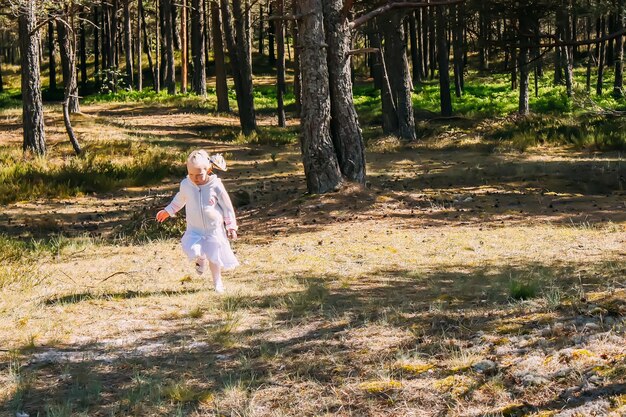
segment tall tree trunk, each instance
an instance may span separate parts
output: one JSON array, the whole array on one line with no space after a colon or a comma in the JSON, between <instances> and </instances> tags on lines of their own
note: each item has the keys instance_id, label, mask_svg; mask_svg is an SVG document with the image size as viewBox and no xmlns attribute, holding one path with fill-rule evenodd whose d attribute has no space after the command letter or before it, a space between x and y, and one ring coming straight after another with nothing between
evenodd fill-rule
<instances>
[{"instance_id":1,"label":"tall tree trunk","mask_svg":"<svg viewBox=\"0 0 626 417\"><path fill-rule=\"evenodd\" d=\"M220 9L217 1L211 1L212 12L211 13L212 22L213 42L214 57L215 61L216 81L217 111L220 112L230 112L230 107L228 97L227 78L223 42L221 18L220 13Z\"/></svg>"},{"instance_id":2,"label":"tall tree trunk","mask_svg":"<svg viewBox=\"0 0 626 417\"><path fill-rule=\"evenodd\" d=\"M485 71L489 69L489 54L488 50L489 48L490 32L491 23L488 17L488 12L483 2L479 13L479 66L480 70Z\"/></svg>"},{"instance_id":3,"label":"tall tree trunk","mask_svg":"<svg viewBox=\"0 0 626 417\"><path fill-rule=\"evenodd\" d=\"M78 103L76 84L77 86L76 61L76 35L74 31L70 29L75 27L73 16L68 15L72 12L68 9L71 5L66 10L65 21L71 28L66 27L66 23L57 21L57 30L59 32L59 38L63 68L68 67L71 69L66 73L69 78L65 78L65 69L64 72L64 89L63 116L64 122L69 139L77 156L81 153L81 149L71 124L70 113L72 110L72 102L74 97ZM64 31L60 31L58 27L63 27Z\"/></svg>"},{"instance_id":4,"label":"tall tree trunk","mask_svg":"<svg viewBox=\"0 0 626 417\"><path fill-rule=\"evenodd\" d=\"M449 56L446 37L446 22L444 6L437 6L437 41L439 68L440 99L441 111L442 116L448 117L452 115L452 106L450 89L449 70Z\"/></svg>"},{"instance_id":5,"label":"tall tree trunk","mask_svg":"<svg viewBox=\"0 0 626 417\"><path fill-rule=\"evenodd\" d=\"M614 87L613 92L615 97L624 97L623 86L623 72L624 50L623 36L616 37L616 49L615 72ZM618 0L617 7L617 19L616 30L619 31L623 30L624 26L624 14L625 0Z\"/></svg>"},{"instance_id":6,"label":"tall tree trunk","mask_svg":"<svg viewBox=\"0 0 626 417\"><path fill-rule=\"evenodd\" d=\"M68 106L70 113L76 113L80 112L77 83L76 70L75 61L71 58L74 56L74 52L73 48L74 44L69 38L74 38L74 34L72 28L68 28L65 23L70 21L68 14L66 14L63 21L57 20L57 31L60 49L63 78L65 89L69 91L68 96L69 101Z\"/></svg>"},{"instance_id":7,"label":"tall tree trunk","mask_svg":"<svg viewBox=\"0 0 626 417\"><path fill-rule=\"evenodd\" d=\"M0 93L4 92L4 85L2 75L2 63L3 57L1 52L0 54Z\"/></svg>"},{"instance_id":8,"label":"tall tree trunk","mask_svg":"<svg viewBox=\"0 0 626 417\"><path fill-rule=\"evenodd\" d=\"M262 58L263 57L264 51L264 29L265 31L264 22L264 18L263 5L261 2L259 5L259 22L258 43L258 48L259 54Z\"/></svg>"},{"instance_id":9,"label":"tall tree trunk","mask_svg":"<svg viewBox=\"0 0 626 417\"><path fill-rule=\"evenodd\" d=\"M341 173L349 180L364 184L366 175L365 148L362 135L353 101L352 84L350 73L350 54L352 33L349 27L347 17L342 14L343 0L323 0L324 23L326 34L326 43L328 47L328 64L331 108L330 130Z\"/></svg>"},{"instance_id":10,"label":"tall tree trunk","mask_svg":"<svg viewBox=\"0 0 626 417\"><path fill-rule=\"evenodd\" d=\"M299 39L298 26L295 20L292 24L292 33L294 48L294 92L296 108L296 112L298 116L300 116L301 108L301 77L300 56L300 52L298 47L299 43ZM295 16L297 7L296 2L292 2L292 10Z\"/></svg>"},{"instance_id":11,"label":"tall tree trunk","mask_svg":"<svg viewBox=\"0 0 626 417\"><path fill-rule=\"evenodd\" d=\"M426 78L424 64L424 59L423 57L426 51L423 44L422 27L422 10L418 8L414 13L416 25L416 35L418 58L418 71L420 82Z\"/></svg>"},{"instance_id":12,"label":"tall tree trunk","mask_svg":"<svg viewBox=\"0 0 626 417\"><path fill-rule=\"evenodd\" d=\"M118 0L113 0L113 4L110 16L110 46L109 50L110 56L110 61L111 66L114 70L113 75L114 90L116 90L118 85L117 72L119 65L119 58L118 47L119 43L118 38L118 29L117 12L119 7Z\"/></svg>"},{"instance_id":13,"label":"tall tree trunk","mask_svg":"<svg viewBox=\"0 0 626 417\"><path fill-rule=\"evenodd\" d=\"M136 27L137 31L136 33L137 41L137 87L138 91L142 91L143 87L143 42L142 31L146 28L142 28L143 8L143 0L138 0L137 15ZM147 51L149 56L149 48ZM151 62L150 67L151 69Z\"/></svg>"},{"instance_id":14,"label":"tall tree trunk","mask_svg":"<svg viewBox=\"0 0 626 417\"><path fill-rule=\"evenodd\" d=\"M599 46L598 72L597 84L596 85L596 95L602 95L603 89L604 74L604 70L606 50L606 42L602 41ZM604 37L606 33L606 20L605 16L602 16L600 25L601 29L601 37Z\"/></svg>"},{"instance_id":15,"label":"tall tree trunk","mask_svg":"<svg viewBox=\"0 0 626 417\"><path fill-rule=\"evenodd\" d=\"M412 66L412 74L414 83L418 84L421 83L421 52L418 45L417 36L417 26L415 14L414 12L411 12L408 17L409 21L410 45L411 58Z\"/></svg>"},{"instance_id":16,"label":"tall tree trunk","mask_svg":"<svg viewBox=\"0 0 626 417\"><path fill-rule=\"evenodd\" d=\"M159 93L161 88L161 73L160 69L161 67L160 62L162 61L161 50L161 30L160 32L162 18L161 20L160 16L162 15L161 0L155 0L155 59L154 72L155 76L154 81L154 87L156 92Z\"/></svg>"},{"instance_id":17,"label":"tall tree trunk","mask_svg":"<svg viewBox=\"0 0 626 417\"><path fill-rule=\"evenodd\" d=\"M607 40L606 52L605 63L608 68L614 66L614 41L612 38ZM607 17L606 26L607 24L607 29L606 33L615 33L615 26L616 21L614 13L609 13Z\"/></svg>"},{"instance_id":18,"label":"tall tree trunk","mask_svg":"<svg viewBox=\"0 0 626 417\"><path fill-rule=\"evenodd\" d=\"M167 88L168 94L176 94L175 68L174 53L174 37L172 23L172 8L173 10L172 0L163 0L163 13L165 25L164 26L165 50L165 83Z\"/></svg>"},{"instance_id":19,"label":"tall tree trunk","mask_svg":"<svg viewBox=\"0 0 626 417\"><path fill-rule=\"evenodd\" d=\"M201 96L206 96L206 73L204 48L205 44L204 19L202 11L202 7L201 0L192 0L191 5L191 50L193 66L193 75L192 86L195 93Z\"/></svg>"},{"instance_id":20,"label":"tall tree trunk","mask_svg":"<svg viewBox=\"0 0 626 417\"><path fill-rule=\"evenodd\" d=\"M102 13L101 24L102 35L101 39L102 67L103 73L110 68L109 59L109 38L110 34L109 13L109 5L102 5L101 8Z\"/></svg>"},{"instance_id":21,"label":"tall tree trunk","mask_svg":"<svg viewBox=\"0 0 626 417\"><path fill-rule=\"evenodd\" d=\"M48 23L48 39L49 61L49 91L56 91L56 58L54 40L54 24L51 19Z\"/></svg>"},{"instance_id":22,"label":"tall tree trunk","mask_svg":"<svg viewBox=\"0 0 626 417\"><path fill-rule=\"evenodd\" d=\"M275 49L275 22L271 20L268 23L268 61L271 66L274 66L276 62ZM269 8L269 15L272 16L273 14L273 4L271 0L268 0Z\"/></svg>"},{"instance_id":23,"label":"tall tree trunk","mask_svg":"<svg viewBox=\"0 0 626 417\"><path fill-rule=\"evenodd\" d=\"M586 80L586 91L589 92L591 91L591 82L592 64L594 60L594 56L592 46L590 43L587 47L587 51L588 59L587 57ZM588 15L585 20L586 20L586 31L587 39L591 39L592 27L592 20L590 15Z\"/></svg>"},{"instance_id":24,"label":"tall tree trunk","mask_svg":"<svg viewBox=\"0 0 626 417\"><path fill-rule=\"evenodd\" d=\"M563 83L563 64L564 60L562 54L563 56L563 47L558 45L555 49L554 60L554 84L558 85ZM563 40L562 26L559 22L559 17L562 13L562 9L557 10L556 23L556 37L559 41Z\"/></svg>"},{"instance_id":25,"label":"tall tree trunk","mask_svg":"<svg viewBox=\"0 0 626 417\"><path fill-rule=\"evenodd\" d=\"M188 75L188 50L187 27L187 0L182 0L181 15L181 81L181 93L187 93Z\"/></svg>"},{"instance_id":26,"label":"tall tree trunk","mask_svg":"<svg viewBox=\"0 0 626 417\"><path fill-rule=\"evenodd\" d=\"M561 61L559 67L559 73L563 70L565 78L567 96L571 97L573 93L573 68L570 47L566 45L564 45L559 48ZM571 32L569 28L570 15L569 4L569 0L563 0L557 12L557 20L559 39L565 43L569 43L571 40L569 36Z\"/></svg>"},{"instance_id":27,"label":"tall tree trunk","mask_svg":"<svg viewBox=\"0 0 626 417\"><path fill-rule=\"evenodd\" d=\"M99 76L100 66L100 33L101 29L98 27L99 23L99 15L98 17L99 6L93 6L93 22L95 23L93 26L94 40L93 44L94 56L94 77L97 89L99 88L100 80Z\"/></svg>"},{"instance_id":28,"label":"tall tree trunk","mask_svg":"<svg viewBox=\"0 0 626 417\"><path fill-rule=\"evenodd\" d=\"M415 125L414 118L411 94L412 88L406 52L404 45L404 32L402 21L404 16L404 12L391 12L384 16L382 20L383 24L382 27L385 39L385 65L387 69L398 120L398 136L403 139L412 141L416 139Z\"/></svg>"},{"instance_id":29,"label":"tall tree trunk","mask_svg":"<svg viewBox=\"0 0 626 417\"><path fill-rule=\"evenodd\" d=\"M570 1L570 7L572 11L571 39L575 41L578 40L578 15L575 2L573 5ZM572 60L574 64L576 59L579 54L579 49L578 45L574 45L571 49Z\"/></svg>"},{"instance_id":30,"label":"tall tree trunk","mask_svg":"<svg viewBox=\"0 0 626 417\"><path fill-rule=\"evenodd\" d=\"M211 35L210 16L210 12L208 4L207 5L208 0L202 0L202 7L203 23L202 21L204 37L204 42L203 49L204 47L205 67L205 78L209 68L210 68L210 53Z\"/></svg>"},{"instance_id":31,"label":"tall tree trunk","mask_svg":"<svg viewBox=\"0 0 626 417\"><path fill-rule=\"evenodd\" d=\"M244 0L244 10L243 8L244 24L245 29L244 31L245 39L247 43L247 51L249 56L247 57L248 62L252 63L252 40L253 36L251 24L251 7L250 0ZM258 0L254 0L255 2Z\"/></svg>"},{"instance_id":32,"label":"tall tree trunk","mask_svg":"<svg viewBox=\"0 0 626 417\"><path fill-rule=\"evenodd\" d=\"M235 84L240 122L244 134L248 135L256 130L256 117L254 109L251 64L248 59L247 42L245 42L243 13L240 0L233 0L233 15L236 35L233 33L228 0L221 0L221 6L223 26L230 59L231 67Z\"/></svg>"},{"instance_id":33,"label":"tall tree trunk","mask_svg":"<svg viewBox=\"0 0 626 417\"><path fill-rule=\"evenodd\" d=\"M282 19L275 22L275 26L277 47L277 103L278 123L279 127L285 127L286 125L284 105L284 95L286 87L285 78L285 60L284 23ZM279 16L284 15L284 0L276 0L275 8Z\"/></svg>"},{"instance_id":34,"label":"tall tree trunk","mask_svg":"<svg viewBox=\"0 0 626 417\"><path fill-rule=\"evenodd\" d=\"M371 73L374 83L374 87L382 91L383 87L383 75L381 57L380 53L373 53L369 56L371 57L372 68ZM374 19L369 24L368 36L370 47L375 49L382 50L380 35L376 27Z\"/></svg>"},{"instance_id":35,"label":"tall tree trunk","mask_svg":"<svg viewBox=\"0 0 626 417\"><path fill-rule=\"evenodd\" d=\"M381 96L382 118L382 128L384 133L397 135L399 124L398 115L395 97L391 85L389 75L386 68L386 62L388 53L386 52L387 44L383 49L380 36L377 30L372 37L372 47L379 50L378 60L380 71L380 86ZM384 28L386 24L380 16L377 20L377 28Z\"/></svg>"},{"instance_id":36,"label":"tall tree trunk","mask_svg":"<svg viewBox=\"0 0 626 417\"><path fill-rule=\"evenodd\" d=\"M519 63L519 57L517 48L514 44L511 48L511 61L512 63L510 71L511 77L511 90L517 90L518 86L517 71Z\"/></svg>"},{"instance_id":37,"label":"tall tree trunk","mask_svg":"<svg viewBox=\"0 0 626 417\"><path fill-rule=\"evenodd\" d=\"M530 10L526 8L520 8L519 13L519 30L521 34L520 38L521 42L518 65L519 67L519 114L524 115L529 115L529 70L530 66L529 61L529 45L533 39L527 35L531 30L531 18L529 14Z\"/></svg>"},{"instance_id":38,"label":"tall tree trunk","mask_svg":"<svg viewBox=\"0 0 626 417\"><path fill-rule=\"evenodd\" d=\"M435 76L436 64L437 60L437 56L436 46L437 48L436 35L435 16L434 7L428 7L428 27L429 35L428 33L429 47L429 55L430 77L431 81Z\"/></svg>"},{"instance_id":39,"label":"tall tree trunk","mask_svg":"<svg viewBox=\"0 0 626 417\"><path fill-rule=\"evenodd\" d=\"M133 78L133 68L132 45L132 34L130 12L130 0L124 0L123 10L124 16L124 44L126 67L126 74L128 85L131 90L134 83Z\"/></svg>"},{"instance_id":40,"label":"tall tree trunk","mask_svg":"<svg viewBox=\"0 0 626 417\"><path fill-rule=\"evenodd\" d=\"M428 27L428 10L419 9L419 13L421 14L421 26L420 24L421 32L421 45L423 64L423 79L426 79L428 77L429 67L429 51L430 49L428 36L429 32Z\"/></svg>"},{"instance_id":41,"label":"tall tree trunk","mask_svg":"<svg viewBox=\"0 0 626 417\"><path fill-rule=\"evenodd\" d=\"M177 6L180 4L175 0L171 0L170 5L171 3L170 13L167 15L171 16L171 24L173 40L173 46L176 51L180 50L182 42L181 41L180 33L178 29L177 22L178 18L177 17L178 13Z\"/></svg>"},{"instance_id":42,"label":"tall tree trunk","mask_svg":"<svg viewBox=\"0 0 626 417\"><path fill-rule=\"evenodd\" d=\"M23 150L32 152L38 155L45 155L46 151L44 127L43 108L41 92L39 45L39 31L35 30L37 26L36 15L36 0L25 0L20 4L18 17L21 64L21 85L23 109Z\"/></svg>"},{"instance_id":43,"label":"tall tree trunk","mask_svg":"<svg viewBox=\"0 0 626 417\"><path fill-rule=\"evenodd\" d=\"M301 145L304 168L308 191L312 193L324 193L338 189L341 185L342 177L330 134L330 128L331 110L326 50L323 46L325 42L321 0L299 0L297 4L297 14L303 17L299 20L299 45L301 49L302 102L301 123Z\"/></svg>"},{"instance_id":44,"label":"tall tree trunk","mask_svg":"<svg viewBox=\"0 0 626 417\"><path fill-rule=\"evenodd\" d=\"M83 11L81 11L80 16L81 17L79 25L80 29L80 58L81 80L81 84L84 88L87 82L87 72L86 41L86 34L84 21L86 17L83 6Z\"/></svg>"},{"instance_id":45,"label":"tall tree trunk","mask_svg":"<svg viewBox=\"0 0 626 417\"><path fill-rule=\"evenodd\" d=\"M455 5L452 12L454 24L452 28L453 34L453 55L454 69L455 93L457 97L461 97L463 90L463 73L464 69L463 60L463 33L464 21L462 13L462 7Z\"/></svg>"}]
</instances>

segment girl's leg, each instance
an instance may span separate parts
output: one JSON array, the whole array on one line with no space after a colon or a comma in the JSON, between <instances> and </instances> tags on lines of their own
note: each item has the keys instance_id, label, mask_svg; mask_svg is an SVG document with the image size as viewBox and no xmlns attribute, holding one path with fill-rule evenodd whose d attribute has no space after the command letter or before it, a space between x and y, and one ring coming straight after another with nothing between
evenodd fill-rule
<instances>
[{"instance_id":1,"label":"girl's leg","mask_svg":"<svg viewBox=\"0 0 626 417\"><path fill-rule=\"evenodd\" d=\"M215 291L219 293L223 293L224 291L224 287L222 282L221 271L221 266L212 262L209 262L209 265L211 272L213 280Z\"/></svg>"},{"instance_id":2,"label":"girl's leg","mask_svg":"<svg viewBox=\"0 0 626 417\"><path fill-rule=\"evenodd\" d=\"M202 252L202 246L198 239L186 234L181 240L182 248L185 254L191 261L195 263L195 268L198 275L202 275L206 270L208 266L208 262L206 258Z\"/></svg>"}]
</instances>

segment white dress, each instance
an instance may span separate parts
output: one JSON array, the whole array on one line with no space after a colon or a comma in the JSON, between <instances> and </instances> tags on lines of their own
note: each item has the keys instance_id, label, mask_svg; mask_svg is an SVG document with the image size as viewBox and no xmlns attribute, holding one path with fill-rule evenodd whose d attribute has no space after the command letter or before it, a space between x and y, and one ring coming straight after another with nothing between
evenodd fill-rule
<instances>
[{"instance_id":1,"label":"white dress","mask_svg":"<svg viewBox=\"0 0 626 417\"><path fill-rule=\"evenodd\" d=\"M190 260L194 261L199 257L205 257L212 263L219 265L225 269L231 269L237 267L239 263L230 246L226 233L226 229L232 229L237 230L237 226L235 214L231 201L220 179L215 175L210 175L209 180L205 185L198 186L186 177L180 184L180 189L172 201L165 209L173 217L181 208L186 207L186 220L187 228L181 240L182 247L184 252Z\"/></svg>"}]
</instances>

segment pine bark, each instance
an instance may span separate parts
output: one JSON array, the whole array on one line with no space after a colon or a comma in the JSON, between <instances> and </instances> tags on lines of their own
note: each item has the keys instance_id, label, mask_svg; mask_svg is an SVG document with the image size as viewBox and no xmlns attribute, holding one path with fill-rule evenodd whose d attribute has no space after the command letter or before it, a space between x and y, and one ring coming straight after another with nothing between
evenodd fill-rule
<instances>
[{"instance_id":1,"label":"pine bark","mask_svg":"<svg viewBox=\"0 0 626 417\"><path fill-rule=\"evenodd\" d=\"M55 91L57 87L56 84L56 57L54 41L54 24L52 20L48 22L48 40L49 62L49 91Z\"/></svg>"},{"instance_id":2,"label":"pine bark","mask_svg":"<svg viewBox=\"0 0 626 417\"><path fill-rule=\"evenodd\" d=\"M284 23L282 19L275 22L275 26L277 47L277 105L278 127L286 127L284 103L284 95L286 87L285 78L285 58ZM275 8L278 14L282 16L284 13L284 0L276 0Z\"/></svg>"},{"instance_id":3,"label":"pine bark","mask_svg":"<svg viewBox=\"0 0 626 417\"><path fill-rule=\"evenodd\" d=\"M383 75L381 57L380 53L370 53L371 70L371 74L374 83L374 87L381 90L383 89ZM374 23L371 23L369 29L367 33L369 41L370 47L376 49L381 50L381 46L380 35L378 32Z\"/></svg>"},{"instance_id":4,"label":"pine bark","mask_svg":"<svg viewBox=\"0 0 626 417\"><path fill-rule=\"evenodd\" d=\"M70 20L66 14L65 17L65 23L59 20L57 22L57 31L59 43L61 59L63 78L65 89L69 91L68 96L68 107L70 113L76 113L80 112L77 82L75 61L73 60L75 43L71 40L75 38L66 24Z\"/></svg>"},{"instance_id":5,"label":"pine bark","mask_svg":"<svg viewBox=\"0 0 626 417\"><path fill-rule=\"evenodd\" d=\"M414 118L411 94L412 88L406 50L404 46L404 28L402 24L404 13L396 11L388 14L379 19L381 23L385 41L384 55L386 68L392 92L392 96L394 103L397 116L398 125L397 134L400 138L411 141L416 139L415 125Z\"/></svg>"},{"instance_id":6,"label":"pine bark","mask_svg":"<svg viewBox=\"0 0 626 417\"><path fill-rule=\"evenodd\" d=\"M522 7L519 12L519 25L521 36L521 43L518 60L519 72L519 105L518 110L520 115L528 115L530 110L529 107L529 54L529 48L528 46L531 42L531 37L527 36L531 29L531 24L528 10Z\"/></svg>"},{"instance_id":7,"label":"pine bark","mask_svg":"<svg viewBox=\"0 0 626 417\"><path fill-rule=\"evenodd\" d=\"M193 66L193 71L192 88L195 93L202 96L206 96L206 73L205 44L204 17L202 11L202 7L201 0L191 0L191 51Z\"/></svg>"},{"instance_id":8,"label":"pine bark","mask_svg":"<svg viewBox=\"0 0 626 417\"><path fill-rule=\"evenodd\" d=\"M616 40L615 75L613 93L615 97L623 97L624 93L623 88L623 75L624 47L623 36L619 36ZM625 0L618 0L617 7L617 15L616 30L621 31L624 27L624 14Z\"/></svg>"},{"instance_id":9,"label":"pine bark","mask_svg":"<svg viewBox=\"0 0 626 417\"><path fill-rule=\"evenodd\" d=\"M573 65L570 47L566 45L559 47L561 61L559 67L563 70L566 86L566 90L568 97L571 97L573 93ZM570 1L566 0L561 3L561 7L557 10L557 23L559 27L558 31L560 40L566 43L572 41L569 37L571 33L571 29L569 29L570 11L568 2Z\"/></svg>"},{"instance_id":10,"label":"pine bark","mask_svg":"<svg viewBox=\"0 0 626 417\"><path fill-rule=\"evenodd\" d=\"M479 12L479 60L480 70L485 71L489 69L489 57L488 44L490 36L490 27L491 23L487 15L487 11L485 6L483 4Z\"/></svg>"},{"instance_id":11,"label":"pine bark","mask_svg":"<svg viewBox=\"0 0 626 417\"><path fill-rule=\"evenodd\" d=\"M274 66L276 61L275 48L275 22L270 20L268 23L268 31L267 35L268 41L268 63L272 66ZM269 16L273 15L273 4L271 0L268 0L269 8Z\"/></svg>"},{"instance_id":12,"label":"pine bark","mask_svg":"<svg viewBox=\"0 0 626 417\"><path fill-rule=\"evenodd\" d=\"M85 86L87 82L87 71L86 42L85 17L84 11L80 13L81 19L79 24L80 32L80 58L81 80L81 85Z\"/></svg>"},{"instance_id":13,"label":"pine bark","mask_svg":"<svg viewBox=\"0 0 626 417\"><path fill-rule=\"evenodd\" d=\"M142 91L143 87L143 48L142 25L143 4L142 0L138 0L137 14L136 29L137 29L136 36L137 40L136 44L137 56L137 87L138 91Z\"/></svg>"},{"instance_id":14,"label":"pine bark","mask_svg":"<svg viewBox=\"0 0 626 417\"><path fill-rule=\"evenodd\" d=\"M259 21L258 42L258 51L260 56L262 57L264 53L264 32L265 28L264 23L264 17L263 4L259 4Z\"/></svg>"},{"instance_id":15,"label":"pine bark","mask_svg":"<svg viewBox=\"0 0 626 417\"><path fill-rule=\"evenodd\" d=\"M330 134L331 107L330 103L329 80L327 61L327 52L325 46L322 5L320 0L299 0L297 4L297 14L303 17L298 21L299 27L299 45L301 49L302 102L301 121L301 145L304 168L308 191L312 193L324 193L336 190L341 186L342 177Z\"/></svg>"},{"instance_id":16,"label":"pine bark","mask_svg":"<svg viewBox=\"0 0 626 417\"><path fill-rule=\"evenodd\" d=\"M357 114L354 106L350 65L350 52L352 34L346 17L342 15L343 0L323 0L324 24L326 31L326 43L328 47L328 64L331 108L330 130L341 173L349 180L364 184L366 176L365 148Z\"/></svg>"},{"instance_id":17,"label":"pine bark","mask_svg":"<svg viewBox=\"0 0 626 417\"><path fill-rule=\"evenodd\" d=\"M301 109L301 79L300 56L300 51L298 47L295 47L294 50L294 86L293 84L295 100L296 108L296 112L299 117ZM294 47L295 46L299 45L299 40L298 26L295 20L292 24L292 33ZM292 10L295 14L297 6L296 2L292 2Z\"/></svg>"},{"instance_id":18,"label":"pine bark","mask_svg":"<svg viewBox=\"0 0 626 417\"><path fill-rule=\"evenodd\" d=\"M226 71L224 50L220 9L217 1L211 1L212 12L211 13L213 38L213 46L215 63L216 81L217 111L220 112L230 112L230 107L228 97L227 76Z\"/></svg>"},{"instance_id":19,"label":"pine bark","mask_svg":"<svg viewBox=\"0 0 626 417\"><path fill-rule=\"evenodd\" d=\"M161 49L161 35L162 37L161 25L162 19L159 17L163 15L162 14L161 0L155 0L155 57L154 72L155 76L154 81L154 86L156 93L160 92L161 86L161 66L160 64L162 60Z\"/></svg>"},{"instance_id":20,"label":"pine bark","mask_svg":"<svg viewBox=\"0 0 626 417\"><path fill-rule=\"evenodd\" d=\"M181 36L181 93L187 93L188 75L188 50L187 27L187 0L178 0L182 1L181 12L181 28L180 32Z\"/></svg>"},{"instance_id":21,"label":"pine bark","mask_svg":"<svg viewBox=\"0 0 626 417\"><path fill-rule=\"evenodd\" d=\"M124 46L126 69L126 74L128 86L132 89L134 82L133 78L134 76L133 67L132 44L132 34L130 12L130 0L124 0L123 11L124 20L123 24L124 28L124 32L123 36L124 40Z\"/></svg>"},{"instance_id":22,"label":"pine bark","mask_svg":"<svg viewBox=\"0 0 626 417\"><path fill-rule=\"evenodd\" d=\"M599 45L598 73L597 79L596 90L596 95L602 95L603 91L604 72L606 51L606 42L602 41ZM606 17L602 16L600 25L601 31L601 36L604 37L606 33Z\"/></svg>"},{"instance_id":23,"label":"pine bark","mask_svg":"<svg viewBox=\"0 0 626 417\"><path fill-rule=\"evenodd\" d=\"M93 6L93 22L95 22L93 29L94 38L93 39L94 61L94 76L97 88L99 85L100 58L100 35L101 29L98 27L99 23L99 6Z\"/></svg>"},{"instance_id":24,"label":"pine bark","mask_svg":"<svg viewBox=\"0 0 626 417\"><path fill-rule=\"evenodd\" d=\"M446 35L447 34L446 21L444 6L437 6L437 42L439 70L440 100L441 114L447 117L452 115L452 106L450 88L449 63L449 56Z\"/></svg>"},{"instance_id":25,"label":"pine bark","mask_svg":"<svg viewBox=\"0 0 626 417\"><path fill-rule=\"evenodd\" d=\"M41 90L39 44L39 31L35 30L37 25L36 14L36 0L25 0L20 6L18 19L21 63L21 83L23 110L23 150L32 152L38 155L45 155L46 151L42 99Z\"/></svg>"},{"instance_id":26,"label":"pine bark","mask_svg":"<svg viewBox=\"0 0 626 417\"><path fill-rule=\"evenodd\" d=\"M172 8L173 10L172 0L163 0L162 4L163 4L164 29L165 51L165 84L167 88L168 94L176 94L175 64L174 57L174 29L172 23Z\"/></svg>"},{"instance_id":27,"label":"pine bark","mask_svg":"<svg viewBox=\"0 0 626 417\"><path fill-rule=\"evenodd\" d=\"M245 135L249 135L256 130L256 117L254 109L251 67L247 45L245 41L243 13L240 0L233 0L233 18L235 29L235 33L233 33L230 10L227 0L221 0L222 21L235 85L238 105L239 117L242 130Z\"/></svg>"},{"instance_id":28,"label":"pine bark","mask_svg":"<svg viewBox=\"0 0 626 417\"><path fill-rule=\"evenodd\" d=\"M464 78L463 43L464 21L462 7L455 5L452 12L454 25L451 30L453 31L453 59L455 90L456 97L461 97L463 92L464 84Z\"/></svg>"},{"instance_id":29,"label":"pine bark","mask_svg":"<svg viewBox=\"0 0 626 417\"><path fill-rule=\"evenodd\" d=\"M417 27L415 13L411 12L408 17L409 21L410 44L410 48L412 68L412 74L413 82L417 84L421 83L422 79L421 74L421 52L418 45L417 36Z\"/></svg>"}]
</instances>

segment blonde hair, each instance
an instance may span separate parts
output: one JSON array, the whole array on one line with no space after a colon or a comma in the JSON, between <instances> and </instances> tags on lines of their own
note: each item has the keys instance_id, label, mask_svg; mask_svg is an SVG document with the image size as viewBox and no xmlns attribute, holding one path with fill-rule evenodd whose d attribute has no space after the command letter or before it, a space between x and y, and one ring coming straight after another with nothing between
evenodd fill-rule
<instances>
[{"instance_id":1,"label":"blonde hair","mask_svg":"<svg viewBox=\"0 0 626 417\"><path fill-rule=\"evenodd\" d=\"M187 159L187 167L191 166L200 168L204 168L208 170L212 169L212 164L209 157L208 153L204 150L193 150L189 155Z\"/></svg>"}]
</instances>

